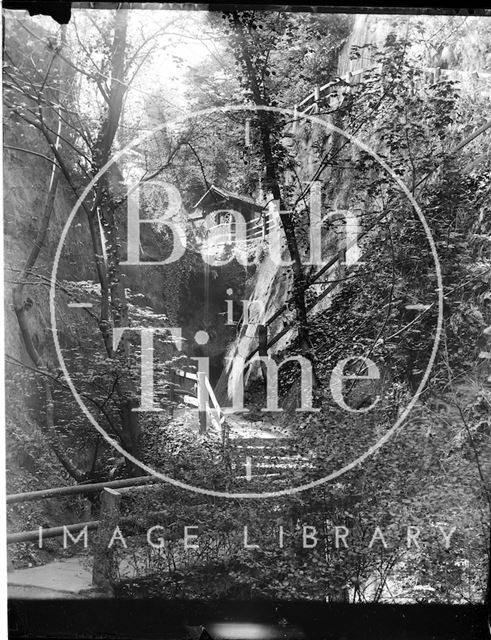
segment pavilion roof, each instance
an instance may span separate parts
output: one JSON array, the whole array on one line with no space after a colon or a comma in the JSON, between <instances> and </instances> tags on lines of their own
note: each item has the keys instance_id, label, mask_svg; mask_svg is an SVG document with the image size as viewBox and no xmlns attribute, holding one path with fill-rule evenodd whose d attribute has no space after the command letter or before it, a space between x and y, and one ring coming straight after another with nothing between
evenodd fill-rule
<instances>
[{"instance_id":1,"label":"pavilion roof","mask_svg":"<svg viewBox=\"0 0 491 640\"><path fill-rule=\"evenodd\" d=\"M212 184L209 188L196 204L193 207L194 210L200 206L205 206L208 204L214 204L220 202L220 200L233 201L239 202L248 206L260 212L264 208L257 203L250 196L234 193L227 189Z\"/></svg>"}]
</instances>

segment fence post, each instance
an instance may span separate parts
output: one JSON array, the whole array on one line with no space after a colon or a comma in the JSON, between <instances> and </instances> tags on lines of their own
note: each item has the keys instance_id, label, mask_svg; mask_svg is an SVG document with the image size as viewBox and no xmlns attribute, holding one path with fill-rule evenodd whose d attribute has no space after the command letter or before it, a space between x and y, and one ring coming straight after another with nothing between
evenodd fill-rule
<instances>
[{"instance_id":1,"label":"fence post","mask_svg":"<svg viewBox=\"0 0 491 640\"><path fill-rule=\"evenodd\" d=\"M99 524L94 551L92 581L93 585L107 592L112 593L112 586L117 578L118 566L117 559L112 548L109 548L109 544L114 534L115 529L118 524L120 513L121 492L106 487L101 493Z\"/></svg>"},{"instance_id":2,"label":"fence post","mask_svg":"<svg viewBox=\"0 0 491 640\"><path fill-rule=\"evenodd\" d=\"M250 120L248 117L245 122L245 145L246 147L250 147L251 145L250 132Z\"/></svg>"},{"instance_id":3,"label":"fence post","mask_svg":"<svg viewBox=\"0 0 491 640\"><path fill-rule=\"evenodd\" d=\"M175 388L177 381L177 375L174 369L169 369L169 410L171 415L174 415L174 404L176 401L176 397Z\"/></svg>"},{"instance_id":4,"label":"fence post","mask_svg":"<svg viewBox=\"0 0 491 640\"><path fill-rule=\"evenodd\" d=\"M202 434L206 433L207 427L206 402L207 398L206 379L206 374L203 372L197 372L197 397L198 403L199 425L199 433Z\"/></svg>"},{"instance_id":5,"label":"fence post","mask_svg":"<svg viewBox=\"0 0 491 640\"><path fill-rule=\"evenodd\" d=\"M314 103L315 101L314 108L314 112L316 113L320 112L319 111L320 89L318 85L317 85L314 90Z\"/></svg>"},{"instance_id":6,"label":"fence post","mask_svg":"<svg viewBox=\"0 0 491 640\"><path fill-rule=\"evenodd\" d=\"M7 573L11 573L15 571L14 566L7 548Z\"/></svg>"}]
</instances>

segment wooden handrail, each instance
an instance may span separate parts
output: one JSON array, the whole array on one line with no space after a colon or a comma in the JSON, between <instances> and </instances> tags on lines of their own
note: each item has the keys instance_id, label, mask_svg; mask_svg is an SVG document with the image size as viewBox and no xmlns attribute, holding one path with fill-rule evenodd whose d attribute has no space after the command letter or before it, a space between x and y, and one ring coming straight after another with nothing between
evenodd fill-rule
<instances>
[{"instance_id":1,"label":"wooden handrail","mask_svg":"<svg viewBox=\"0 0 491 640\"><path fill-rule=\"evenodd\" d=\"M181 369L175 369L174 372L177 376L182 377L193 380L197 381L197 373L185 371Z\"/></svg>"},{"instance_id":2,"label":"wooden handrail","mask_svg":"<svg viewBox=\"0 0 491 640\"><path fill-rule=\"evenodd\" d=\"M119 488L149 484L161 482L159 479L152 476L139 476L139 477L81 485L75 485L67 487L61 487L29 492L8 495L6 500L7 504L11 504L42 499L72 495L91 493L100 491L107 487L110 488Z\"/></svg>"},{"instance_id":3,"label":"wooden handrail","mask_svg":"<svg viewBox=\"0 0 491 640\"><path fill-rule=\"evenodd\" d=\"M350 81L352 78L370 71L381 68L381 63L374 65L348 72L343 76L335 80L329 82L319 88L318 91L315 90L295 106L295 110L296 116L306 115L315 103L322 98L322 94L327 90L343 84L352 84ZM422 71L434 71L439 70L442 76L451 77L452 75L465 74L471 75L475 74L479 80L482 79L486 80L491 79L491 73L472 71L467 71L455 69L444 69L437 67L424 67ZM303 111L299 110L303 105L307 105Z\"/></svg>"},{"instance_id":4,"label":"wooden handrail","mask_svg":"<svg viewBox=\"0 0 491 640\"><path fill-rule=\"evenodd\" d=\"M202 374L202 376L207 394L216 413L216 418L209 403L205 398L204 405L206 414L209 415L211 420L214 421L222 433L222 440L225 436L224 432L225 416L215 394L208 377L206 374ZM189 391L183 391L183 401L187 404L200 408L202 404L199 399L200 387L199 381L200 377L200 372L193 373L178 369L173 371L178 376L193 380L197 382L197 393L196 397L191 395Z\"/></svg>"}]
</instances>

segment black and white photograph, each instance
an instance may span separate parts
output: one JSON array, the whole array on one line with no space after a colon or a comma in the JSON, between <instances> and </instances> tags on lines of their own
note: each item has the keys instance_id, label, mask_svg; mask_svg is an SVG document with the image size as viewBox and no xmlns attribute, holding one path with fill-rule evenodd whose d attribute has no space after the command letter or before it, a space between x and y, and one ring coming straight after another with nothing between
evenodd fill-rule
<instances>
[{"instance_id":1,"label":"black and white photograph","mask_svg":"<svg viewBox=\"0 0 491 640\"><path fill-rule=\"evenodd\" d=\"M7 581L11 638L51 637L198 640L478 639L487 637L486 607L490 593L491 408L491 12L325 7L82 2L3 3L3 220ZM177 625L150 631L145 607Z\"/></svg>"}]
</instances>

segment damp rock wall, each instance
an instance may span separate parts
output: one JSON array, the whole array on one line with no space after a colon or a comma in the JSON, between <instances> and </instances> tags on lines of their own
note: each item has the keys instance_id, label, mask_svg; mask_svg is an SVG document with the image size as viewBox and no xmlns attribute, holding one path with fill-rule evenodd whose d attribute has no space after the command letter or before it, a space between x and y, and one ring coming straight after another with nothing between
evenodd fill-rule
<instances>
[{"instance_id":1,"label":"damp rock wall","mask_svg":"<svg viewBox=\"0 0 491 640\"><path fill-rule=\"evenodd\" d=\"M374 49L382 46L391 32L412 39L407 54L423 62L434 81L438 79L439 70L444 69L448 78L455 81L465 100L472 102L483 97L491 98L491 55L482 42L488 41L491 25L470 18L439 16L411 16L357 15L353 21L351 32L338 55L337 76L341 77L374 66ZM250 307L249 324L241 328L235 341L227 351L227 364L217 389L219 397L227 405L237 385L241 383L242 362L236 356L246 357L258 346L257 325L265 324L291 298L292 278L285 270L276 266L268 256L267 246L259 249L264 255L249 288ZM322 154L336 143L336 136L328 136L310 126L304 126L299 136L300 180L310 182L312 173L312 148L322 149ZM350 178L338 179L340 174L333 167L324 181L323 194L332 209L363 208L363 199L352 201L353 184ZM338 243L333 232L323 227L322 238L327 260L338 251ZM288 311L282 314L269 326L269 338L275 335L293 318L294 312L291 304ZM295 330L291 328L268 352L274 356L284 351L295 338ZM327 309L338 287L313 310L318 313ZM259 364L249 367L246 382L258 374ZM342 121L326 115L326 121L342 128ZM325 276L335 278L339 272L339 266L335 266ZM315 285L311 288L319 293L323 288ZM356 48L358 56L352 55Z\"/></svg>"}]
</instances>

